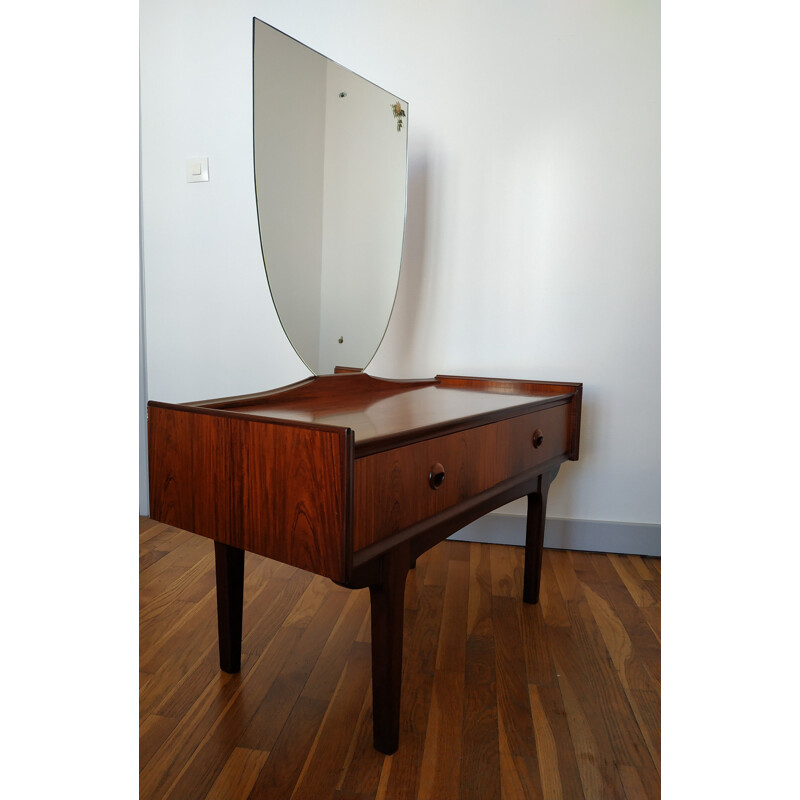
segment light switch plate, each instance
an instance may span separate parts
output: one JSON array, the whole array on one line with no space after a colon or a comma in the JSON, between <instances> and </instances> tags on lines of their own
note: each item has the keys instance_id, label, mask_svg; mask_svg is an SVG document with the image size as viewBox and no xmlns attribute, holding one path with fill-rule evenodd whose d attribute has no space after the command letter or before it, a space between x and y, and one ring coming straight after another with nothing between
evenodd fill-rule
<instances>
[{"instance_id":1,"label":"light switch plate","mask_svg":"<svg viewBox=\"0 0 800 800\"><path fill-rule=\"evenodd\" d=\"M209 180L208 165L208 157L188 159L186 163L186 178L187 182L206 182Z\"/></svg>"}]
</instances>

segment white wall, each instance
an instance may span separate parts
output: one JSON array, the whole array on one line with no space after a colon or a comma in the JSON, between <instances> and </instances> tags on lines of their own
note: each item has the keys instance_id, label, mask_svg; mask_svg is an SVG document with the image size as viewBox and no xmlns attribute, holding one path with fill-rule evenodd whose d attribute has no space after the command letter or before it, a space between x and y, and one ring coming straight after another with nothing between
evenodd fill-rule
<instances>
[{"instance_id":1,"label":"white wall","mask_svg":"<svg viewBox=\"0 0 800 800\"><path fill-rule=\"evenodd\" d=\"M655 524L660 519L659 366L659 3L606 0L477 3L349 0L327 2L141 0L142 183L149 398L182 401L277 387L309 374L286 341L269 298L260 255L253 185L251 126L251 17L255 15L409 101L409 200L403 271L392 323L369 372L397 378L452 373L585 382L581 461L565 466L550 495L551 516L577 519ZM185 159L206 154L210 160L209 184L185 184Z\"/></svg>"}]
</instances>

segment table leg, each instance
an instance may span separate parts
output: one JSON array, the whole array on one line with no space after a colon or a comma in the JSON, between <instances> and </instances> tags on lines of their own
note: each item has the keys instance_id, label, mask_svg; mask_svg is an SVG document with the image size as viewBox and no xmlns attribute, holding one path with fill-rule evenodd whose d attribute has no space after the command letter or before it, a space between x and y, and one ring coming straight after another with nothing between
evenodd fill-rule
<instances>
[{"instance_id":1,"label":"table leg","mask_svg":"<svg viewBox=\"0 0 800 800\"><path fill-rule=\"evenodd\" d=\"M216 582L220 665L222 670L229 673L239 673L241 666L242 618L243 606L244 550L219 542L215 541Z\"/></svg>"},{"instance_id":2,"label":"table leg","mask_svg":"<svg viewBox=\"0 0 800 800\"><path fill-rule=\"evenodd\" d=\"M399 739L400 707L405 585L410 563L408 548L400 546L384 555L380 583L370 585L373 713L373 738L375 749L389 756L397 750Z\"/></svg>"},{"instance_id":3,"label":"table leg","mask_svg":"<svg viewBox=\"0 0 800 800\"><path fill-rule=\"evenodd\" d=\"M524 602L532 604L538 603L540 590L543 545L545 525L547 498L549 487L556 473L552 472L539 475L537 489L528 495L528 510L527 515L523 598Z\"/></svg>"}]
</instances>

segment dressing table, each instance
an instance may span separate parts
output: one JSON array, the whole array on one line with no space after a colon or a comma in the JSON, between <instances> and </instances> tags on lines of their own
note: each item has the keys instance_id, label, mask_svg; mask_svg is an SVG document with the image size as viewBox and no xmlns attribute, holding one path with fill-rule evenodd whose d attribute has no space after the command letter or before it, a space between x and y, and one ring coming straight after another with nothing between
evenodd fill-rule
<instances>
[{"instance_id":1,"label":"dressing table","mask_svg":"<svg viewBox=\"0 0 800 800\"><path fill-rule=\"evenodd\" d=\"M148 421L151 518L211 538L215 544L220 665L225 672L238 672L241 660L244 554L246 550L329 578L345 587L370 590L374 745L388 755L398 748L405 581L418 556L467 524L516 498L528 497L523 601L538 602L547 494L561 462L578 459L582 384L447 376L418 380L385 380L363 373L364 364L353 368L331 368L288 387L248 395L188 403L148 402ZM353 337L340 329L350 319L343 314L326 335L323 311L311 351L301 351L290 331L297 322L280 310L279 293L293 294L271 270L275 269L268 244L276 235L262 211L275 203L263 194L272 181L259 170L267 161L256 129L256 179L260 229L269 283L284 327L307 365ZM304 46L254 19L254 123L260 119L258 74L271 72L264 60ZM340 72L326 63L329 94L337 102L360 91ZM379 303L394 304L403 222L395 230L389 258L396 261L395 276ZM391 134L404 133L406 105L392 98ZM385 323L373 330L367 361L381 341ZM282 135L272 130L264 139L272 148ZM398 185L405 203L405 162ZM327 133L326 157L337 148ZM265 107L275 107L275 96L264 99ZM290 208L300 199L282 197Z\"/></svg>"}]
</instances>

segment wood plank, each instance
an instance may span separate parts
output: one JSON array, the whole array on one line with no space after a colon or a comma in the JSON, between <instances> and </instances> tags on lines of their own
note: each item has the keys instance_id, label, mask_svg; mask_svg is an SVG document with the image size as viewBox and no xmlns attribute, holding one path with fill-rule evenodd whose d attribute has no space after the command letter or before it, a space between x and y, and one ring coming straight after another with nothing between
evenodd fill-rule
<instances>
[{"instance_id":1,"label":"wood plank","mask_svg":"<svg viewBox=\"0 0 800 800\"><path fill-rule=\"evenodd\" d=\"M468 616L468 606L470 589L469 578L469 562L460 559L448 561L448 567L441 626L435 664L437 670L463 675L464 669Z\"/></svg>"},{"instance_id":2,"label":"wood plank","mask_svg":"<svg viewBox=\"0 0 800 800\"><path fill-rule=\"evenodd\" d=\"M635 571L627 557L609 553L609 559L637 606L645 607L657 604L661 599L653 596L653 589L648 585L655 582L644 581Z\"/></svg>"},{"instance_id":3,"label":"wood plank","mask_svg":"<svg viewBox=\"0 0 800 800\"><path fill-rule=\"evenodd\" d=\"M349 750L345 760L341 778L337 784L337 790L357 796L362 795L373 798L378 789L381 774L386 756L375 749L373 745L372 692L367 690L355 727Z\"/></svg>"},{"instance_id":4,"label":"wood plank","mask_svg":"<svg viewBox=\"0 0 800 800\"><path fill-rule=\"evenodd\" d=\"M520 600L509 597L493 597L493 628L495 636L496 686L500 748L502 788L504 797L542 798L542 791L530 703L524 652L519 645L521 637L518 623L517 608Z\"/></svg>"},{"instance_id":5,"label":"wood plank","mask_svg":"<svg viewBox=\"0 0 800 800\"><path fill-rule=\"evenodd\" d=\"M464 689L464 705L462 731L462 755L459 785L459 796L465 800L482 800L499 797L501 792L497 699L495 690L496 678L493 636L472 634L468 637L466 647L466 663Z\"/></svg>"},{"instance_id":6,"label":"wood plank","mask_svg":"<svg viewBox=\"0 0 800 800\"><path fill-rule=\"evenodd\" d=\"M633 568L637 575L644 581L653 581L654 577L649 567L648 567L646 559L638 555L628 555L627 558L629 563Z\"/></svg>"},{"instance_id":7,"label":"wood plank","mask_svg":"<svg viewBox=\"0 0 800 800\"><path fill-rule=\"evenodd\" d=\"M243 626L242 651L254 654L262 653L278 629L296 606L313 578L309 573L297 571L291 579L283 579L273 578L265 582L263 588L255 594L253 607L245 603Z\"/></svg>"},{"instance_id":8,"label":"wood plank","mask_svg":"<svg viewBox=\"0 0 800 800\"><path fill-rule=\"evenodd\" d=\"M459 776L462 751L464 671L451 672L437 669L435 675L420 768L418 798L446 798L459 783Z\"/></svg>"},{"instance_id":9,"label":"wood plank","mask_svg":"<svg viewBox=\"0 0 800 800\"><path fill-rule=\"evenodd\" d=\"M164 638L169 636L170 631L178 629L185 622L185 618L196 608L196 603L182 602L170 598L170 601L161 608L156 608L158 613L147 618L143 617L140 626L140 651L143 659L141 665L142 671L154 674L158 669L160 660L147 659L144 655L156 647ZM152 601L147 607L152 608Z\"/></svg>"},{"instance_id":10,"label":"wood plank","mask_svg":"<svg viewBox=\"0 0 800 800\"><path fill-rule=\"evenodd\" d=\"M468 635L487 635L491 630L492 619L491 612L491 591L492 587L491 578L490 546L485 544L479 544L471 550L468 610L468 624L467 629Z\"/></svg>"},{"instance_id":11,"label":"wood plank","mask_svg":"<svg viewBox=\"0 0 800 800\"><path fill-rule=\"evenodd\" d=\"M341 592L327 598L327 602L318 609L314 617L307 621L308 617L290 614L283 625L298 632L298 641L286 658L280 672L270 684L269 691L254 692L243 698L245 714L250 721L242 731L240 740L243 746L263 750L271 750L292 710L294 705L304 688L312 671L316 666L333 628L346 603L347 595ZM290 625L290 619L294 619L295 623Z\"/></svg>"},{"instance_id":12,"label":"wood plank","mask_svg":"<svg viewBox=\"0 0 800 800\"><path fill-rule=\"evenodd\" d=\"M465 645L465 669L462 732L462 757L459 777L460 795L465 798L484 798L500 796L500 776L497 708L492 607L491 547L485 544L479 544L471 550L468 610L468 634Z\"/></svg>"},{"instance_id":13,"label":"wood plank","mask_svg":"<svg viewBox=\"0 0 800 800\"><path fill-rule=\"evenodd\" d=\"M649 675L640 669L634 657L632 645L623 625L613 612L610 606L605 602L588 587L583 588L593 615L598 624L602 636L606 644L609 656L616 670L656 769L660 772L658 726L653 725L652 713L647 702L642 708L640 701L645 701L657 695L654 684L647 686Z\"/></svg>"},{"instance_id":14,"label":"wood plank","mask_svg":"<svg viewBox=\"0 0 800 800\"><path fill-rule=\"evenodd\" d=\"M139 579L140 591L144 589L165 570L176 566L185 568L193 563L204 554L213 551L212 543L187 531L172 528L169 543L165 543L158 549L167 550L168 556L145 568L140 572Z\"/></svg>"},{"instance_id":15,"label":"wood plank","mask_svg":"<svg viewBox=\"0 0 800 800\"><path fill-rule=\"evenodd\" d=\"M268 756L267 752L250 750L236 747L209 792L206 796L206 800L246 800L255 781Z\"/></svg>"},{"instance_id":16,"label":"wood plank","mask_svg":"<svg viewBox=\"0 0 800 800\"><path fill-rule=\"evenodd\" d=\"M521 582L519 587L515 587L514 578L515 563L512 552L512 547L497 545L489 549L491 572L491 591L493 597L521 597Z\"/></svg>"},{"instance_id":17,"label":"wood plank","mask_svg":"<svg viewBox=\"0 0 800 800\"><path fill-rule=\"evenodd\" d=\"M563 550L550 550L549 555L549 560L552 565L556 586L560 592L562 605L569 611L570 604L578 603L581 598L581 583L576 574L570 552ZM573 620L571 615L567 613L567 625L573 625Z\"/></svg>"},{"instance_id":18,"label":"wood plank","mask_svg":"<svg viewBox=\"0 0 800 800\"><path fill-rule=\"evenodd\" d=\"M164 524L145 516L139 516L139 541L140 547L150 547L149 543L154 537L164 531L168 526Z\"/></svg>"},{"instance_id":19,"label":"wood plank","mask_svg":"<svg viewBox=\"0 0 800 800\"><path fill-rule=\"evenodd\" d=\"M502 707L498 707L498 714L499 753L500 763L501 797L505 800L525 800L529 798L542 799L541 787L537 771L534 775L534 781L530 780L530 770L523 762L523 758L514 756L509 745ZM520 762L524 768L519 769Z\"/></svg>"},{"instance_id":20,"label":"wood plank","mask_svg":"<svg viewBox=\"0 0 800 800\"><path fill-rule=\"evenodd\" d=\"M626 800L656 800L661 794L648 794L635 767L627 765L619 765L618 770L624 787Z\"/></svg>"},{"instance_id":21,"label":"wood plank","mask_svg":"<svg viewBox=\"0 0 800 800\"><path fill-rule=\"evenodd\" d=\"M299 777L294 791L291 796L293 800L317 800L339 782L343 763L350 748L352 733L352 721L358 714L369 691L371 672L370 645L355 642L320 727L308 758Z\"/></svg>"},{"instance_id":22,"label":"wood plank","mask_svg":"<svg viewBox=\"0 0 800 800\"><path fill-rule=\"evenodd\" d=\"M246 636L270 641L300 592L299 588L284 580L275 579L263 587L262 591L246 595L244 621ZM175 683L173 688L156 708L158 713L178 716L184 714L209 683L216 680L220 670L218 649L216 641L212 641L202 659L198 660L191 671ZM263 648L255 652L247 648L243 648L243 659L252 654L252 658L247 659L249 663L255 663L258 657L263 654Z\"/></svg>"},{"instance_id":23,"label":"wood plank","mask_svg":"<svg viewBox=\"0 0 800 800\"><path fill-rule=\"evenodd\" d=\"M318 576L314 576L308 585L292 611L287 617L283 625L295 625L304 628L313 620L323 605L328 599L333 591L337 591L344 596L347 590L336 589L330 581Z\"/></svg>"},{"instance_id":24,"label":"wood plank","mask_svg":"<svg viewBox=\"0 0 800 800\"><path fill-rule=\"evenodd\" d=\"M139 760L140 772L172 732L177 724L178 720L174 718L166 717L155 714L150 714L145 716L140 725L140 741Z\"/></svg>"},{"instance_id":25,"label":"wood plank","mask_svg":"<svg viewBox=\"0 0 800 800\"><path fill-rule=\"evenodd\" d=\"M174 717L180 719L184 717L209 684L216 681L220 672L218 652L217 647L213 644L208 647L202 658L198 659L192 670L168 687L163 698L155 707L153 713L164 716ZM168 683L169 679L163 675L159 676L164 683Z\"/></svg>"},{"instance_id":26,"label":"wood plank","mask_svg":"<svg viewBox=\"0 0 800 800\"><path fill-rule=\"evenodd\" d=\"M253 789L254 796L289 798L297 784L341 675L356 635L368 610L368 597L365 590L348 593L346 603L311 672L300 695L296 701L270 752L270 756Z\"/></svg>"},{"instance_id":27,"label":"wood plank","mask_svg":"<svg viewBox=\"0 0 800 800\"><path fill-rule=\"evenodd\" d=\"M216 597L214 592L188 609L183 618L175 622L155 643L142 652L143 668L153 668L156 672L148 685L140 694L140 709L143 713L152 710L172 715L176 712L167 704L170 697L181 696L192 701L205 684L209 667L215 676L219 665L216 623ZM243 655L254 652L247 643L269 640L302 591L304 573L298 573L299 582L288 582L284 580L274 580L268 583L261 592L247 595L244 617L245 633L243 643ZM257 652L263 652L263 645Z\"/></svg>"},{"instance_id":28,"label":"wood plank","mask_svg":"<svg viewBox=\"0 0 800 800\"><path fill-rule=\"evenodd\" d=\"M539 775L542 791L542 796L548 800L562 800L564 796L559 766L558 749L553 731L550 725L541 699L539 686L531 685L529 689L530 704L539 768Z\"/></svg>"},{"instance_id":29,"label":"wood plank","mask_svg":"<svg viewBox=\"0 0 800 800\"><path fill-rule=\"evenodd\" d=\"M657 772L649 750L644 732L639 726L625 692L620 675L613 667L601 633L591 612L588 602L585 598L576 608L574 631L582 650L593 655L592 660L584 659L583 671L578 677L585 697L592 693L595 699L591 707L587 709L596 720L596 729L608 736L604 746L609 748L615 763L628 763L641 768L643 776L650 775L657 783ZM584 586L584 599L590 590Z\"/></svg>"},{"instance_id":30,"label":"wood plank","mask_svg":"<svg viewBox=\"0 0 800 800\"><path fill-rule=\"evenodd\" d=\"M659 606L639 607L634 601L627 589L621 582L615 570L611 566L612 576L610 580L606 578L596 580L588 574L584 574L584 581L594 594L609 604L609 613L618 619L631 643L634 655L630 666L638 668L647 676L644 685L639 688L651 689L651 680L660 681L660 642L653 628L648 622L648 618L658 619L660 614Z\"/></svg>"},{"instance_id":31,"label":"wood plank","mask_svg":"<svg viewBox=\"0 0 800 800\"><path fill-rule=\"evenodd\" d=\"M557 551L545 549L543 553L542 576L540 590L540 599L537 605L541 610L543 620L548 627L558 626L568 628L570 624L569 617L566 611L566 603L559 587L554 566L554 561Z\"/></svg>"},{"instance_id":32,"label":"wood plank","mask_svg":"<svg viewBox=\"0 0 800 800\"><path fill-rule=\"evenodd\" d=\"M582 699L572 682L573 671L562 666L557 660L559 686L564 703L568 723L582 785L583 795L587 798L607 798L611 800L624 800L624 791L618 777L609 749L602 740L598 741L597 728L586 711L587 699Z\"/></svg>"},{"instance_id":33,"label":"wood plank","mask_svg":"<svg viewBox=\"0 0 800 800\"><path fill-rule=\"evenodd\" d=\"M187 531L147 518L140 517L140 547L148 549L155 549L171 551L177 544L188 539Z\"/></svg>"},{"instance_id":34,"label":"wood plank","mask_svg":"<svg viewBox=\"0 0 800 800\"><path fill-rule=\"evenodd\" d=\"M209 684L142 771L140 777L140 798L165 798L170 796L170 791L192 762L192 756L201 744L208 731L218 722L222 709L237 692L240 685L240 675L230 675L221 672L217 683Z\"/></svg>"},{"instance_id":35,"label":"wood plank","mask_svg":"<svg viewBox=\"0 0 800 800\"><path fill-rule=\"evenodd\" d=\"M446 544L444 542L439 545L434 547L424 554L427 558L425 562L425 573L423 581L423 585L428 586L430 585L444 587L447 579L449 562Z\"/></svg>"},{"instance_id":36,"label":"wood plank","mask_svg":"<svg viewBox=\"0 0 800 800\"><path fill-rule=\"evenodd\" d=\"M612 667L605 645L584 596L570 606L570 613L573 624L568 636L559 630L553 638L553 650L559 669L559 681L567 704L568 691L564 687L567 682L572 703L566 710L572 710L577 725L586 719L598 752L603 754L603 761L599 764L605 790L619 794L619 779L613 766L617 763L629 763L648 771L655 779L657 775L642 732L636 721L618 675ZM584 783L584 788L589 795L589 788Z\"/></svg>"},{"instance_id":37,"label":"wood plank","mask_svg":"<svg viewBox=\"0 0 800 800\"><path fill-rule=\"evenodd\" d=\"M540 765L540 773L545 798L560 782L562 797L566 800L581 800L584 796L581 777L576 756L576 744L571 732L561 690L558 685L539 685L530 687L531 693L531 706ZM552 753L547 750L547 742L553 740L556 753L554 762ZM586 795L587 800L593 800L590 796ZM542 740L540 749L540 734Z\"/></svg>"},{"instance_id":38,"label":"wood plank","mask_svg":"<svg viewBox=\"0 0 800 800\"><path fill-rule=\"evenodd\" d=\"M174 777L166 794L162 795L165 800L182 800L204 796L211 788L236 746L242 746L240 732L248 723L246 700L251 692L264 694L272 684L300 635L296 629L280 627L265 651L258 658L243 653L241 674L229 675L219 672L216 680L209 684L208 692L215 703L207 715L184 732L184 737L191 743L181 756L183 766ZM234 684L233 691L224 694L221 675ZM153 800L159 795L142 795L140 800L153 796Z\"/></svg>"},{"instance_id":39,"label":"wood plank","mask_svg":"<svg viewBox=\"0 0 800 800\"><path fill-rule=\"evenodd\" d=\"M523 652L528 683L536 685L557 685L557 678L549 645L548 628L544 620L541 604L532 605L525 603L518 603L515 609L520 635L519 645Z\"/></svg>"},{"instance_id":40,"label":"wood plank","mask_svg":"<svg viewBox=\"0 0 800 800\"><path fill-rule=\"evenodd\" d=\"M161 558L141 570L139 583L140 607L144 606L171 584L174 579L182 575L200 558L213 551L213 547L209 547L210 543L200 537L184 532L186 537L182 543L169 551Z\"/></svg>"},{"instance_id":41,"label":"wood plank","mask_svg":"<svg viewBox=\"0 0 800 800\"><path fill-rule=\"evenodd\" d=\"M420 764L419 753L423 753L430 709L445 591L442 585L423 586L419 596L417 612L413 626L406 626L404 632L404 658L402 679L400 719L400 747L393 757L393 764L387 792L390 797L416 796L420 778Z\"/></svg>"},{"instance_id":42,"label":"wood plank","mask_svg":"<svg viewBox=\"0 0 800 800\"><path fill-rule=\"evenodd\" d=\"M652 607L641 609L641 613L657 640L659 645L661 641L661 610L659 605Z\"/></svg>"},{"instance_id":43,"label":"wood plank","mask_svg":"<svg viewBox=\"0 0 800 800\"><path fill-rule=\"evenodd\" d=\"M141 654L141 668L145 671L152 671L154 675L140 695L140 711L144 713L150 711L167 696L174 686L184 678L204 656L211 647L217 647L217 637L215 611L215 596L210 595L199 604L187 604L191 607L151 646Z\"/></svg>"},{"instance_id":44,"label":"wood plank","mask_svg":"<svg viewBox=\"0 0 800 800\"><path fill-rule=\"evenodd\" d=\"M166 567L151 572L142 613L140 764L142 800L197 800L203 798L331 797L346 800L373 798L563 798L658 798L660 791L660 645L660 573L653 560L617 557L627 584L609 555L544 550L540 604L528 607L514 594L523 548L446 541L421 557L406 584L403 682L408 688L409 707L401 706L401 743L397 754L387 758L372 748L368 591L353 592L280 563L248 554L245 569L244 655L241 674L224 676L218 670L214 595L201 564L206 557L191 537L143 521L143 553L175 534ZM152 571L167 555L143 568Z\"/></svg>"},{"instance_id":45,"label":"wood plank","mask_svg":"<svg viewBox=\"0 0 800 800\"><path fill-rule=\"evenodd\" d=\"M140 639L153 639L153 631L157 628L163 627L158 617L165 612L170 615L172 601L177 600L173 608L179 608L181 599L185 597L197 597L192 592L195 584L204 577L212 577L210 588L206 580L207 591L201 595L200 600L214 589L213 578L213 570L214 566L213 553L209 553L174 577L156 596L140 608ZM170 629L173 625L167 624L166 629Z\"/></svg>"},{"instance_id":46,"label":"wood plank","mask_svg":"<svg viewBox=\"0 0 800 800\"><path fill-rule=\"evenodd\" d=\"M388 783L391 772L393 756L384 757L384 762L379 781L379 785L375 795L375 800L386 800Z\"/></svg>"},{"instance_id":47,"label":"wood plank","mask_svg":"<svg viewBox=\"0 0 800 800\"><path fill-rule=\"evenodd\" d=\"M168 554L169 551L163 550L144 550L140 552L139 561L139 568L140 572L157 561L164 556Z\"/></svg>"}]
</instances>

